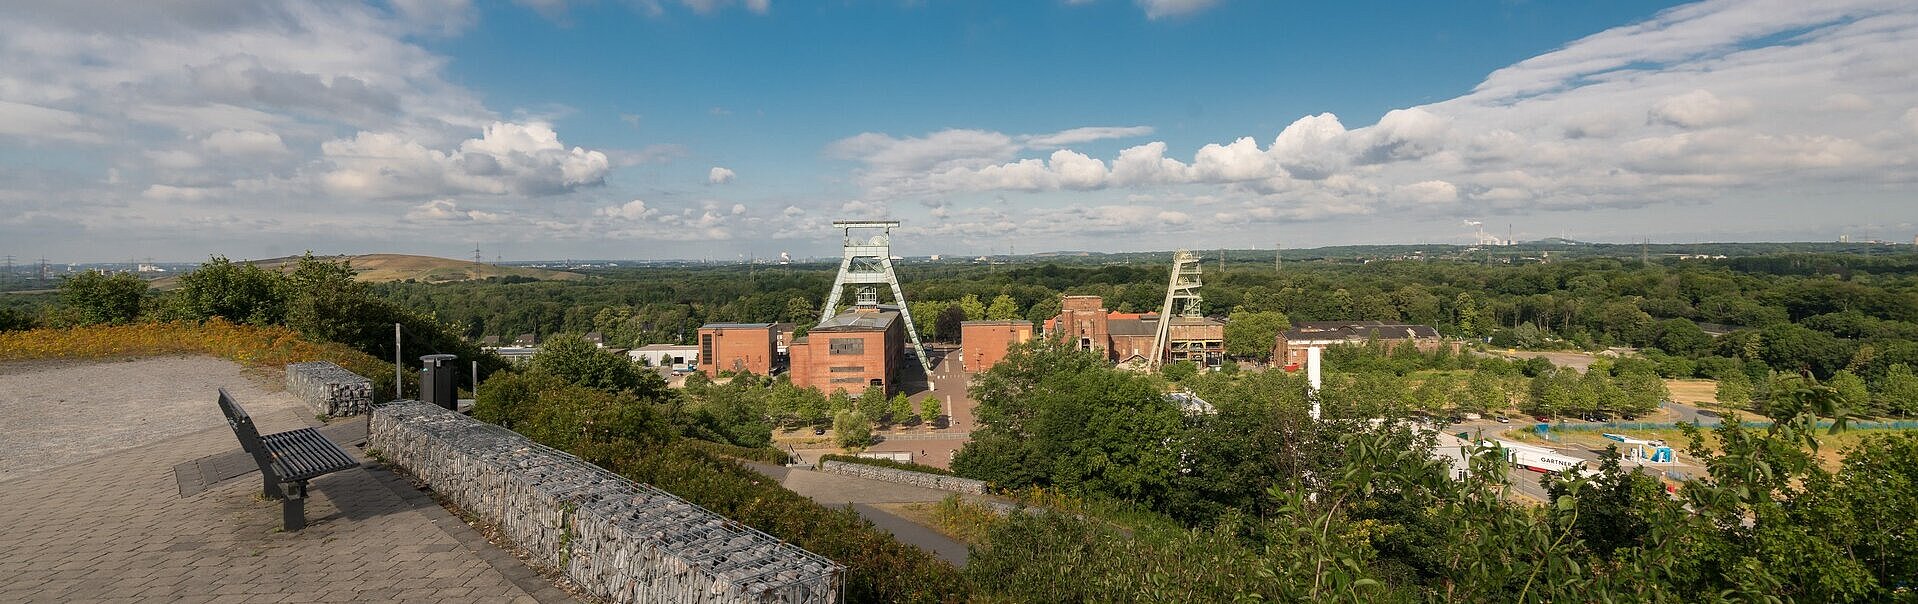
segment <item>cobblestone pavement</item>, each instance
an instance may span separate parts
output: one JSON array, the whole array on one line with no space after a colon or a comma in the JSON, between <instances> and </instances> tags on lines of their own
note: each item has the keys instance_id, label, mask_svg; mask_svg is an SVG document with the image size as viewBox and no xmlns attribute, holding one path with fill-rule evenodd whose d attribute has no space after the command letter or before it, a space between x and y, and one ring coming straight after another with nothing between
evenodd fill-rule
<instances>
[{"instance_id":1,"label":"cobblestone pavement","mask_svg":"<svg viewBox=\"0 0 1918 604\"><path fill-rule=\"evenodd\" d=\"M390 472L375 468L350 469L313 480L307 505L308 528L296 533L279 532L280 503L260 498L258 473L251 473L182 499L172 468L177 464L238 448L231 431L222 425L158 440L0 482L0 602L560 602L573 601L511 555L486 543L476 532ZM252 410L264 433L311 424L310 414L286 406L272 411ZM214 410L213 390L176 393Z\"/></svg>"}]
</instances>

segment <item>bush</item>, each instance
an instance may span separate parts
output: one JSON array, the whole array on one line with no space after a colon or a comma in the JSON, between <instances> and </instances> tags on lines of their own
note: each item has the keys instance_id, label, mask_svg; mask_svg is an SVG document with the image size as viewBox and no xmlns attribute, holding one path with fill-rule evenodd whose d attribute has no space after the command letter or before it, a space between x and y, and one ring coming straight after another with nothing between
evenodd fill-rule
<instances>
[{"instance_id":1,"label":"bush","mask_svg":"<svg viewBox=\"0 0 1918 604\"><path fill-rule=\"evenodd\" d=\"M294 362L329 361L375 382L375 401L391 400L393 366L341 344L309 341L294 331L283 327L261 327L236 325L219 318L202 323L184 322L150 323L127 325L96 325L59 329L47 328L0 333L0 361L57 358L94 358L180 354L204 354L228 359L247 366L277 369ZM418 378L408 374L410 384Z\"/></svg>"},{"instance_id":2,"label":"bush","mask_svg":"<svg viewBox=\"0 0 1918 604\"><path fill-rule=\"evenodd\" d=\"M857 411L843 411L835 416L833 427L836 441L841 447L862 447L872 444L871 424L864 414Z\"/></svg>"},{"instance_id":3,"label":"bush","mask_svg":"<svg viewBox=\"0 0 1918 604\"><path fill-rule=\"evenodd\" d=\"M148 286L146 282L128 273L118 273L110 276L94 270L89 270L63 280L60 289L60 297L68 322L78 325L131 323L137 319Z\"/></svg>"},{"instance_id":4,"label":"bush","mask_svg":"<svg viewBox=\"0 0 1918 604\"><path fill-rule=\"evenodd\" d=\"M694 439L681 440L682 446L700 450L714 455L782 466L791 462L791 456L785 451L771 447L747 447Z\"/></svg>"},{"instance_id":5,"label":"bush","mask_svg":"<svg viewBox=\"0 0 1918 604\"><path fill-rule=\"evenodd\" d=\"M820 457L820 462L831 461L836 461L910 471L949 476L958 476L951 471L931 466L905 462L900 462L888 459L868 458L849 455L828 454Z\"/></svg>"}]
</instances>

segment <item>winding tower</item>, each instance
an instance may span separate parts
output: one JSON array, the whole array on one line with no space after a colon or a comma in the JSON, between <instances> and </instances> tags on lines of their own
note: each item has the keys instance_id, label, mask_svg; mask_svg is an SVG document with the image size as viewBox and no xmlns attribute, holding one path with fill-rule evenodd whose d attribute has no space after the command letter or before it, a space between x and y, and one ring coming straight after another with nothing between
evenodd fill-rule
<instances>
[{"instance_id":1,"label":"winding tower","mask_svg":"<svg viewBox=\"0 0 1918 604\"><path fill-rule=\"evenodd\" d=\"M1187 250L1180 250L1175 253L1166 295L1158 318L1150 367L1155 369L1162 365L1168 354L1170 325L1174 317L1184 317L1197 318L1202 317L1202 298L1200 294L1202 262L1199 256Z\"/></svg>"},{"instance_id":2,"label":"winding tower","mask_svg":"<svg viewBox=\"0 0 1918 604\"><path fill-rule=\"evenodd\" d=\"M861 306L878 306L877 286L883 284L889 286L910 340L911 350L929 376L932 370L891 261L890 242L890 229L901 225L896 221L834 221L833 226L842 230L844 236L842 262L828 298L821 311L820 324L824 324L836 315L843 292L849 284L860 286L855 298L855 304Z\"/></svg>"}]
</instances>

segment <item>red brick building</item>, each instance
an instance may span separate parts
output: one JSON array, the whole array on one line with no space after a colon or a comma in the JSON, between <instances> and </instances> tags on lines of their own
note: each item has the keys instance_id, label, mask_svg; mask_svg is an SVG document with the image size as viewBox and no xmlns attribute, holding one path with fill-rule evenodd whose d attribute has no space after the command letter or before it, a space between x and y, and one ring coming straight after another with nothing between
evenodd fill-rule
<instances>
[{"instance_id":1,"label":"red brick building","mask_svg":"<svg viewBox=\"0 0 1918 604\"><path fill-rule=\"evenodd\" d=\"M1411 345L1421 352L1429 353L1446 344L1434 327L1421 325L1389 324L1373 320L1369 321L1336 321L1300 322L1278 336L1273 353L1274 362L1289 368L1302 365L1305 361L1307 348L1347 345L1362 345L1372 341L1378 341L1383 349L1389 351L1401 345ZM1451 342L1454 353L1460 349L1460 342Z\"/></svg>"},{"instance_id":2,"label":"red brick building","mask_svg":"<svg viewBox=\"0 0 1918 604\"><path fill-rule=\"evenodd\" d=\"M711 323L701 327L698 332L698 369L710 377L716 377L719 372L744 370L758 375L769 375L774 367L776 357L774 325L767 323Z\"/></svg>"},{"instance_id":3,"label":"red brick building","mask_svg":"<svg viewBox=\"0 0 1918 604\"><path fill-rule=\"evenodd\" d=\"M1109 312L1103 308L1103 299L1098 296L1065 296L1062 300L1062 313L1047 324L1048 335L1067 345L1082 349L1099 351L1110 361L1121 364L1146 364L1152 355L1158 320L1158 313L1129 313ZM1223 361L1223 323L1209 318L1174 317L1168 327L1168 351L1172 361L1191 360L1203 366L1216 366Z\"/></svg>"},{"instance_id":4,"label":"red brick building","mask_svg":"<svg viewBox=\"0 0 1918 604\"><path fill-rule=\"evenodd\" d=\"M1031 340L1034 336L1032 322L1023 320L1000 320L996 321L966 321L961 323L961 340L964 358L964 371L974 373L985 371L1005 357L1012 346Z\"/></svg>"},{"instance_id":5,"label":"red brick building","mask_svg":"<svg viewBox=\"0 0 1918 604\"><path fill-rule=\"evenodd\" d=\"M811 330L787 345L790 364L790 379L795 386L815 388L827 393L843 389L855 395L870 385L884 386L889 392L896 390L899 371L905 359L905 330L898 311L873 307L860 307L840 314Z\"/></svg>"}]
</instances>

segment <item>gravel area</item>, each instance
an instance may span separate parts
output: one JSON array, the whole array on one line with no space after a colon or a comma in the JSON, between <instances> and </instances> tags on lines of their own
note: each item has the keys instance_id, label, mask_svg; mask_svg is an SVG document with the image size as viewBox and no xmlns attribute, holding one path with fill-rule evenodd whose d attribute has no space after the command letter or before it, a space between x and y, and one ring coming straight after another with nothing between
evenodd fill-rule
<instances>
[{"instance_id":1,"label":"gravel area","mask_svg":"<svg viewBox=\"0 0 1918 604\"><path fill-rule=\"evenodd\" d=\"M225 424L215 403L218 388L225 387L255 416L285 408L304 409L300 401L275 382L230 361L207 357L153 357L128 359L35 361L0 363L0 483L118 451Z\"/></svg>"}]
</instances>

